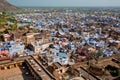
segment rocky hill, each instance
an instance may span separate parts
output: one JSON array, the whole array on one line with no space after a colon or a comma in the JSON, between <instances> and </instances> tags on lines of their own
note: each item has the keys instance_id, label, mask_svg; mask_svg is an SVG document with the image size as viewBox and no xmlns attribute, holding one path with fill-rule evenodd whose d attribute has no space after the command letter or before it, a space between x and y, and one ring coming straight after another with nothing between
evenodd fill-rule
<instances>
[{"instance_id":1,"label":"rocky hill","mask_svg":"<svg viewBox=\"0 0 120 80\"><path fill-rule=\"evenodd\" d=\"M7 10L13 10L17 8L6 1L8 0L0 0L0 11Z\"/></svg>"}]
</instances>

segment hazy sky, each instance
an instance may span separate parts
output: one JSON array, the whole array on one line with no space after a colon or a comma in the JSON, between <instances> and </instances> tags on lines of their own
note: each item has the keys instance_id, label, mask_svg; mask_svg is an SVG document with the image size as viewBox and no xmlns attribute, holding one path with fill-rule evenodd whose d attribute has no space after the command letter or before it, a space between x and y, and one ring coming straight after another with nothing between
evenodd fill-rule
<instances>
[{"instance_id":1,"label":"hazy sky","mask_svg":"<svg viewBox=\"0 0 120 80\"><path fill-rule=\"evenodd\" d=\"M79 6L77 7L81 6L85 7L83 6L120 6L120 0L7 0L12 4L18 6L41 6L45 7L46 5L46 7L50 6L54 6L58 7L56 6L60 7L61 6L62 7L67 6L65 7L70 6Z\"/></svg>"}]
</instances>

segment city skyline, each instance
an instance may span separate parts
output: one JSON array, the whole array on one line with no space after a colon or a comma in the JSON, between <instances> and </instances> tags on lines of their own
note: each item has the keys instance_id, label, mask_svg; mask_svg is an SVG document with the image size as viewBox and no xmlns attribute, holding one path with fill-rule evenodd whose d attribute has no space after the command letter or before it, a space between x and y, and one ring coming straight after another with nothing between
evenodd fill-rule
<instances>
[{"instance_id":1,"label":"city skyline","mask_svg":"<svg viewBox=\"0 0 120 80\"><path fill-rule=\"evenodd\" d=\"M7 1L16 6L22 7L20 6L30 7L28 6L35 7L119 7L120 5L120 1L118 0L98 0L100 1L96 0L90 0L92 1L84 0L9 0Z\"/></svg>"}]
</instances>

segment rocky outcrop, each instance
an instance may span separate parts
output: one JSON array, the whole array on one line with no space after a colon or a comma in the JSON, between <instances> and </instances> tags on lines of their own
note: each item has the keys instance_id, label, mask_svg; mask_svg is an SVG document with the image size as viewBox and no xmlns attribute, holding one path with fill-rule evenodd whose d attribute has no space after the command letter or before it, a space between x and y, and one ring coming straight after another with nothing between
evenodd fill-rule
<instances>
[{"instance_id":1,"label":"rocky outcrop","mask_svg":"<svg viewBox=\"0 0 120 80\"><path fill-rule=\"evenodd\" d=\"M6 1L8 0L0 0L0 11L7 10L15 10L17 8Z\"/></svg>"}]
</instances>

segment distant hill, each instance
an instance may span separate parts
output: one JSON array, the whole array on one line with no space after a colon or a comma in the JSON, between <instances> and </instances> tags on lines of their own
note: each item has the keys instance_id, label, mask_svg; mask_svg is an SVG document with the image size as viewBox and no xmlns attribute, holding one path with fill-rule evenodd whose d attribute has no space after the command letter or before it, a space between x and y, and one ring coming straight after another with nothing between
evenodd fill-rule
<instances>
[{"instance_id":1,"label":"distant hill","mask_svg":"<svg viewBox=\"0 0 120 80\"><path fill-rule=\"evenodd\" d=\"M15 10L17 8L6 1L8 0L0 0L0 11L7 10Z\"/></svg>"}]
</instances>

